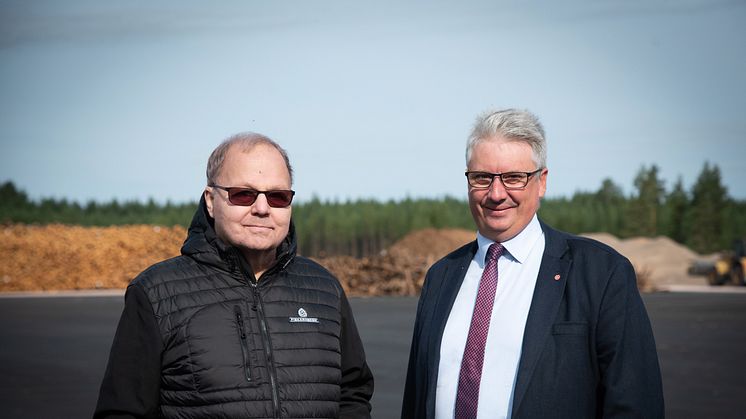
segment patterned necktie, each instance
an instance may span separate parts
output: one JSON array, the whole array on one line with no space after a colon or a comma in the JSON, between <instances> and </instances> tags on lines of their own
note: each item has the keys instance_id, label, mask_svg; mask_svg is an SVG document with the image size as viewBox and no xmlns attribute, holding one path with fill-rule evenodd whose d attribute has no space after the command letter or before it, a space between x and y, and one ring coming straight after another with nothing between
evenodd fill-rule
<instances>
[{"instance_id":1,"label":"patterned necktie","mask_svg":"<svg viewBox=\"0 0 746 419\"><path fill-rule=\"evenodd\" d=\"M498 278L497 262L504 249L500 243L493 243L488 249L485 268L480 281L474 309L461 366L455 408L455 419L476 419L477 413L479 392L486 341L488 333Z\"/></svg>"}]
</instances>

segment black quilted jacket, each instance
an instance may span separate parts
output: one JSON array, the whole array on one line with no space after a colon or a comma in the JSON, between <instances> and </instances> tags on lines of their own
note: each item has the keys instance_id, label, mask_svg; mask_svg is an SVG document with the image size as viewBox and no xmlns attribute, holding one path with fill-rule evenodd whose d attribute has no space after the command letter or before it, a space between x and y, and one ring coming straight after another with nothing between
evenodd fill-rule
<instances>
[{"instance_id":1,"label":"black quilted jacket","mask_svg":"<svg viewBox=\"0 0 746 419\"><path fill-rule=\"evenodd\" d=\"M125 298L125 306L114 340L94 417L239 418L370 418L370 399L373 389L373 377L366 363L363 349L347 299L338 281L325 269L313 261L296 255L294 227L278 250L277 263L256 281L250 268L236 248L226 246L215 235L211 220L202 201L191 225L180 256L154 265L139 275L129 286Z\"/></svg>"}]
</instances>

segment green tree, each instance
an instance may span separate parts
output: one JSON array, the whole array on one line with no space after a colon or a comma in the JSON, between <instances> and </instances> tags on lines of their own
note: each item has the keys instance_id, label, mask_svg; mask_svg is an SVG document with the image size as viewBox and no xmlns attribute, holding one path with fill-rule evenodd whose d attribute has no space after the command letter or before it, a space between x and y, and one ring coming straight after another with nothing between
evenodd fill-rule
<instances>
[{"instance_id":1,"label":"green tree","mask_svg":"<svg viewBox=\"0 0 746 419\"><path fill-rule=\"evenodd\" d=\"M620 186L616 185L610 178L605 178L602 182L600 189L596 192L594 210L598 217L598 226L592 231L601 231L610 233L619 236L624 226L624 220L623 216L627 201Z\"/></svg>"},{"instance_id":2,"label":"green tree","mask_svg":"<svg viewBox=\"0 0 746 419\"><path fill-rule=\"evenodd\" d=\"M681 176L679 176L671 192L667 195L663 209L664 215L661 224L662 233L674 240L680 243L684 243L686 239L686 230L685 219L686 213L689 207L689 198L684 188Z\"/></svg>"},{"instance_id":3,"label":"green tree","mask_svg":"<svg viewBox=\"0 0 746 419\"><path fill-rule=\"evenodd\" d=\"M723 243L722 236L724 212L727 201L727 191L721 182L721 177L719 168L706 162L693 187L691 205L686 215L687 234L686 243L689 247L699 252L713 252L728 247L730 243Z\"/></svg>"},{"instance_id":4,"label":"green tree","mask_svg":"<svg viewBox=\"0 0 746 419\"><path fill-rule=\"evenodd\" d=\"M577 192L569 199L565 197L543 199L539 213L542 220L559 229L573 233L602 232L623 236L625 216L634 219L647 217L647 226L658 224L658 232L693 245L697 251L727 249L732 239L746 236L746 202L730 199L720 184L719 169L706 165L697 184L691 189L699 204L694 205L694 196L686 193L680 178L651 218L650 211L641 211L633 217L628 216L634 200L638 210L647 208L640 203L658 202L655 185L662 187L656 167L642 170L636 183L638 191L629 198L625 197L621 188L610 179L605 179L596 192ZM334 255L368 256L380 252L411 231L424 228L464 228L473 230L474 226L466 200L449 197L438 199L408 198L398 201L379 202L374 200L323 201L316 197L307 202L296 202L293 206L293 216L302 254L307 256ZM84 205L64 199L47 198L34 201L10 182L0 184L0 223L57 223L99 226L130 224L179 225L187 227L197 207L197 202L178 204L170 202L159 204L152 199L144 203L133 201L88 202Z\"/></svg>"},{"instance_id":5,"label":"green tree","mask_svg":"<svg viewBox=\"0 0 746 419\"><path fill-rule=\"evenodd\" d=\"M17 222L20 218L24 222L29 222L28 217L32 207L27 195L24 191L18 190L12 182L8 181L0 185L0 223Z\"/></svg>"},{"instance_id":6,"label":"green tree","mask_svg":"<svg viewBox=\"0 0 746 419\"><path fill-rule=\"evenodd\" d=\"M664 184L658 177L659 168L654 164L648 169L644 166L640 169L634 180L634 185L636 189L636 193L630 201L627 210L627 216L625 220L625 236L646 236L651 237L658 234L659 213L661 208L665 192Z\"/></svg>"}]
</instances>

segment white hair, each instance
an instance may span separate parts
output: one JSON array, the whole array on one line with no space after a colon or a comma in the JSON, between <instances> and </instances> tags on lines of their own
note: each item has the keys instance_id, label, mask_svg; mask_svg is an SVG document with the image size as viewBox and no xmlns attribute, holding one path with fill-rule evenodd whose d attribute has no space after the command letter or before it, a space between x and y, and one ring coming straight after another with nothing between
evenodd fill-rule
<instances>
[{"instance_id":1,"label":"white hair","mask_svg":"<svg viewBox=\"0 0 746 419\"><path fill-rule=\"evenodd\" d=\"M478 143L499 137L507 141L523 142L531 146L533 160L539 170L546 167L546 143L544 129L536 116L527 110L505 109L497 111L488 111L478 117L467 141L466 154L466 164L468 165L472 155L473 149Z\"/></svg>"}]
</instances>

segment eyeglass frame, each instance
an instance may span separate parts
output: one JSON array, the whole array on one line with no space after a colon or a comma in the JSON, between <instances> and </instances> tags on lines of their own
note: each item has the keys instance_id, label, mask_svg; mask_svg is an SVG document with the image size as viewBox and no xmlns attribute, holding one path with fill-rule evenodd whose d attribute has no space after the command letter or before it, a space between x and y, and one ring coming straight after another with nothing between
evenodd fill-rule
<instances>
[{"instance_id":1,"label":"eyeglass frame","mask_svg":"<svg viewBox=\"0 0 746 419\"><path fill-rule=\"evenodd\" d=\"M285 208L289 207L292 203L296 191L289 189L259 190L253 188L243 187L228 187L215 184L208 184L209 187L218 188L218 189L225 190L228 194L228 200L231 204L239 206L251 206L255 203L258 198L260 194L264 194L267 201L267 205L273 208ZM246 191L251 191L256 193L256 197L254 199L251 203L245 205L236 203L231 199L232 194L231 190ZM290 192L290 198L288 204L284 206L275 206L270 203L269 198L267 194L274 192Z\"/></svg>"},{"instance_id":2,"label":"eyeglass frame","mask_svg":"<svg viewBox=\"0 0 746 419\"><path fill-rule=\"evenodd\" d=\"M467 182L470 187L477 189L487 189L491 187L496 177L499 178L502 185L506 190L524 190L534 175L543 171L545 168L540 168L531 172L514 171L499 173L494 173L482 171L465 171L465 175L467 178ZM504 183L503 176L506 175L514 175L516 174L526 175L526 179L523 186L517 187L509 186ZM485 186L477 186L473 185L468 175L475 173L490 175L491 179L489 184Z\"/></svg>"}]
</instances>

